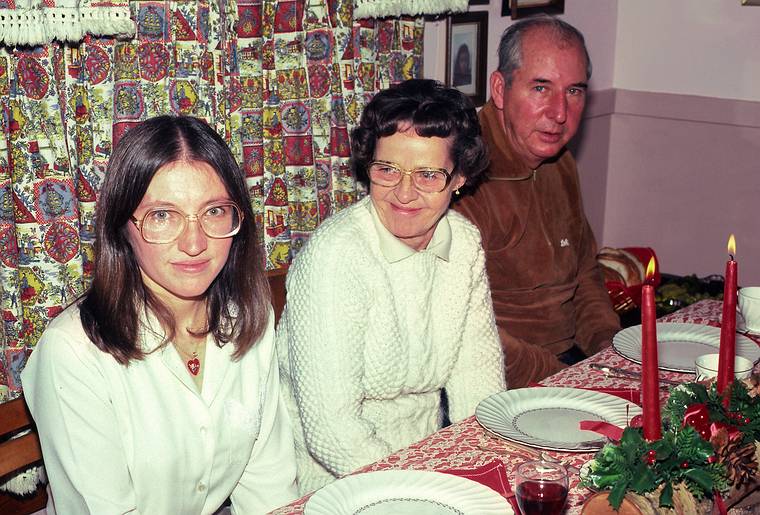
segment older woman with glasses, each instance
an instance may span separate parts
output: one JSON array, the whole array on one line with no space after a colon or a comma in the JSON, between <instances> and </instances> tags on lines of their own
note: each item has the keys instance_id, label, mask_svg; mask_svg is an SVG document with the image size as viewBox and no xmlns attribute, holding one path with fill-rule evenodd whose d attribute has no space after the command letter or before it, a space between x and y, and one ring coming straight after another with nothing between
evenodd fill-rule
<instances>
[{"instance_id":1,"label":"older woman with glasses","mask_svg":"<svg viewBox=\"0 0 760 515\"><path fill-rule=\"evenodd\" d=\"M133 127L115 147L98 200L94 279L86 294L52 321L32 354L22 376L25 394L38 428L52 494L47 513L185 513L212 514L230 498L234 513L264 513L295 498L295 463L291 425L281 398L269 294L244 177L223 140L200 119L160 116Z\"/></svg>"},{"instance_id":2,"label":"older woman with glasses","mask_svg":"<svg viewBox=\"0 0 760 515\"><path fill-rule=\"evenodd\" d=\"M411 80L377 94L366 107L352 136L353 168L359 179L369 183L369 196L326 220L294 261L287 278L287 306L278 327L277 343L284 389L295 428L299 489L305 493L441 429L446 412L441 393L448 399L448 414L454 422L473 414L478 401L505 388L501 350L496 331L478 230L460 215L448 209L453 192L479 178L487 164L487 154L474 108L464 94L429 80Z\"/></svg>"}]
</instances>

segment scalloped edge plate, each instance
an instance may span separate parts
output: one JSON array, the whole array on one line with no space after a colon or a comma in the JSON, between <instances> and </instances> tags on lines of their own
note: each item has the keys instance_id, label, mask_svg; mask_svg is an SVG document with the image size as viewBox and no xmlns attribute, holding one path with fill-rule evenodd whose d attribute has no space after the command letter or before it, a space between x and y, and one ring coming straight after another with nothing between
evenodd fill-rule
<instances>
[{"instance_id":1,"label":"scalloped edge plate","mask_svg":"<svg viewBox=\"0 0 760 515\"><path fill-rule=\"evenodd\" d=\"M663 370L688 373L695 373L695 359L701 355L718 352L720 341L720 328L700 324L678 323L657 323L658 355L659 369ZM641 325L635 325L622 330L613 337L613 349L628 360L641 364ZM736 354L750 359L753 363L760 358L760 348L757 343L743 335L736 334Z\"/></svg>"},{"instance_id":2,"label":"scalloped edge plate","mask_svg":"<svg viewBox=\"0 0 760 515\"><path fill-rule=\"evenodd\" d=\"M462 477L438 472L411 470L383 470L352 475L337 480L316 491L307 501L304 507L304 515L352 515L357 514L376 515L382 513L433 515L470 514L501 515L514 513L508 501L498 493L487 486Z\"/></svg>"},{"instance_id":3,"label":"scalloped edge plate","mask_svg":"<svg viewBox=\"0 0 760 515\"><path fill-rule=\"evenodd\" d=\"M492 395L479 403L475 415L478 422L487 430L504 439L543 449L567 452L593 452L602 447L607 439L595 432L578 429L578 423L582 420L600 420L625 428L630 419L641 413L641 407L611 394L582 389L557 387L541 387L509 390Z\"/></svg>"}]
</instances>

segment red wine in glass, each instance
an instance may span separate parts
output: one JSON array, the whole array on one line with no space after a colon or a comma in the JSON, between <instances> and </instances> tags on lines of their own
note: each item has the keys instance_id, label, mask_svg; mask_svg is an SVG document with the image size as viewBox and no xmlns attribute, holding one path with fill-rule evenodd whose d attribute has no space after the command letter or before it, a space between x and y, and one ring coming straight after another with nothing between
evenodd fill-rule
<instances>
[{"instance_id":1,"label":"red wine in glass","mask_svg":"<svg viewBox=\"0 0 760 515\"><path fill-rule=\"evenodd\" d=\"M562 484L537 481L525 480L516 487L516 496L518 504L523 515L558 515L562 513L566 500L568 491L566 487Z\"/></svg>"}]
</instances>

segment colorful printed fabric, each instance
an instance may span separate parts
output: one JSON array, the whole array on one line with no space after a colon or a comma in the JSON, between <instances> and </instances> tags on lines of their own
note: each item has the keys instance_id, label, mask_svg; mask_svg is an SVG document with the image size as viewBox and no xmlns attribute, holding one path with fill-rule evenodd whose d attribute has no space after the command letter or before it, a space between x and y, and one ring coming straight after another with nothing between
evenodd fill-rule
<instances>
[{"instance_id":1,"label":"colorful printed fabric","mask_svg":"<svg viewBox=\"0 0 760 515\"><path fill-rule=\"evenodd\" d=\"M87 288L93 265L94 211L98 192L113 145L132 126L157 114L180 113L205 118L228 142L246 174L268 262L251 265L283 269L323 219L364 195L349 172L349 134L365 104L377 90L421 74L423 19L352 20L351 0L304 1L244 0L228 2L186 1L133 1L129 3L137 34L131 39L87 36L75 47L58 43L22 48L0 47L0 105L3 121L0 143L0 309L3 321L0 348L0 400L19 394L21 389L19 375L29 354L49 321Z\"/></svg>"}]
</instances>

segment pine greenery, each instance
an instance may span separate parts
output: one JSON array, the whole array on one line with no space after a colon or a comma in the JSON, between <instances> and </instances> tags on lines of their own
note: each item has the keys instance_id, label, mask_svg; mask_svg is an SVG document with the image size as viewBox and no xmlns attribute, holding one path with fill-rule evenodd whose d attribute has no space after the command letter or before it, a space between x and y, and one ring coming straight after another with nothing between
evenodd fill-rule
<instances>
[{"instance_id":1,"label":"pine greenery","mask_svg":"<svg viewBox=\"0 0 760 515\"><path fill-rule=\"evenodd\" d=\"M737 428L740 432L744 443L760 441L760 397L752 397L743 383L736 381L730 386L728 409L724 408L722 398L714 383L708 387L698 383L688 383L671 389L669 399L663 410L663 431L661 440L650 442L645 441L641 428L626 427L619 443L606 445L596 455L582 481L584 485L594 489L610 491L608 498L612 507L618 510L627 491L642 495L654 492L661 487L660 507L673 508L673 488L682 482L696 500L711 498L715 492L723 493L730 489L725 466L716 461L714 446L701 436L698 430L683 422L687 412L697 407L706 411L710 423Z\"/></svg>"}]
</instances>

